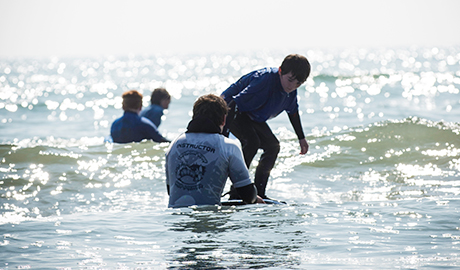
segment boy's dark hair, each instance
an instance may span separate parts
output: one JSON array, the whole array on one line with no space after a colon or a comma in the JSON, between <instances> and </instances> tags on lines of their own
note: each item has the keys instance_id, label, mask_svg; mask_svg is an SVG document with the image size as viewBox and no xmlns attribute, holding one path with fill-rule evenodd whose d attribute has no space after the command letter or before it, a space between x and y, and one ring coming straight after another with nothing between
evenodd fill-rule
<instances>
[{"instance_id":1,"label":"boy's dark hair","mask_svg":"<svg viewBox=\"0 0 460 270\"><path fill-rule=\"evenodd\" d=\"M130 90L125 92L122 94L123 101L122 106L123 104L123 110L128 111L137 111L142 105L142 100L143 96L138 91L134 90Z\"/></svg>"},{"instance_id":2,"label":"boy's dark hair","mask_svg":"<svg viewBox=\"0 0 460 270\"><path fill-rule=\"evenodd\" d=\"M305 82L309 75L311 70L311 67L309 62L306 57L303 56L298 54L291 54L287 56L286 56L281 65L281 74L284 75L290 73L288 72L292 72L293 76L301 83Z\"/></svg>"},{"instance_id":3,"label":"boy's dark hair","mask_svg":"<svg viewBox=\"0 0 460 270\"><path fill-rule=\"evenodd\" d=\"M227 115L228 111L227 103L225 101L222 97L212 94L207 94L209 95L204 95L198 98L194 104L193 109L193 115L192 120L201 115L208 117L211 120L218 126L221 125L224 119L225 115Z\"/></svg>"},{"instance_id":4,"label":"boy's dark hair","mask_svg":"<svg viewBox=\"0 0 460 270\"><path fill-rule=\"evenodd\" d=\"M165 88L157 88L152 92L151 97L151 104L153 104L160 105L161 101L166 99L170 99L171 97L170 95Z\"/></svg>"}]
</instances>

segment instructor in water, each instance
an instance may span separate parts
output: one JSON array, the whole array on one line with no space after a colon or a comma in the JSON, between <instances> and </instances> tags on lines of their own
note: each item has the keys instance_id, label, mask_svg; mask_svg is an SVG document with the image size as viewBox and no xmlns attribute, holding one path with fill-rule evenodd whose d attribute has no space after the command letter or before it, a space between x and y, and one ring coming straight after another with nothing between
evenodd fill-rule
<instances>
[{"instance_id":1,"label":"instructor in water","mask_svg":"<svg viewBox=\"0 0 460 270\"><path fill-rule=\"evenodd\" d=\"M240 140L246 165L248 169L259 148L263 151L256 170L254 179L258 195L264 199L269 199L266 195L267 182L280 150L280 145L278 140L271 130L266 121L279 115L282 111L286 111L299 141L300 147L300 154L307 154L309 146L303 132L298 107L297 90L308 78L311 69L310 64L306 57L296 54L286 56L279 68L266 68L254 71L243 76L222 93L222 96L235 113L234 118L226 120L229 127L225 127ZM232 187L230 194L230 199L237 199L238 195Z\"/></svg>"},{"instance_id":2,"label":"instructor in water","mask_svg":"<svg viewBox=\"0 0 460 270\"><path fill-rule=\"evenodd\" d=\"M220 205L223 191L228 176L235 187L235 191L245 203L265 203L262 199L256 195L256 189L250 178L249 173L244 161L241 149L238 142L224 137L221 133L226 120L228 110L226 102L220 97L212 94L208 94L198 98L193 107L193 116L187 127L187 131L174 140L166 152L166 185L169 196L169 207L186 207L194 205Z\"/></svg>"}]
</instances>

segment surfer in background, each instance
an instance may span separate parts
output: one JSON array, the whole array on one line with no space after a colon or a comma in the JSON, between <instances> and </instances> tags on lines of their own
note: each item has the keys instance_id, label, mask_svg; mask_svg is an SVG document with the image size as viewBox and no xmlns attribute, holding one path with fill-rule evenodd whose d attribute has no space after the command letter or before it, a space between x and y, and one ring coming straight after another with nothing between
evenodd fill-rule
<instances>
[{"instance_id":1,"label":"surfer in background","mask_svg":"<svg viewBox=\"0 0 460 270\"><path fill-rule=\"evenodd\" d=\"M156 125L157 129L161 123L161 118L164 114L163 111L168 108L171 101L171 97L165 88L157 88L152 92L151 97L151 105L144 109L140 114L141 117L145 117L152 121Z\"/></svg>"},{"instance_id":2,"label":"surfer in background","mask_svg":"<svg viewBox=\"0 0 460 270\"><path fill-rule=\"evenodd\" d=\"M111 130L111 136L114 143L122 143L139 142L145 139L150 139L156 142L170 142L160 134L156 126L149 119L138 116L142 108L142 94L135 90L129 90L131 91L124 92L122 96L123 100L123 108L124 112L123 116L117 119L112 123Z\"/></svg>"},{"instance_id":3,"label":"surfer in background","mask_svg":"<svg viewBox=\"0 0 460 270\"><path fill-rule=\"evenodd\" d=\"M195 205L220 205L223 191L227 178L230 177L236 192L245 203L264 203L262 199L257 196L256 188L250 179L248 170L245 164L242 152L238 141L224 137L221 133L226 120L228 110L226 102L221 97L211 94L198 97L193 107L193 116L187 127L187 131L174 140L166 151L166 182L169 199L168 207L185 207Z\"/></svg>"},{"instance_id":4,"label":"surfer in background","mask_svg":"<svg viewBox=\"0 0 460 270\"><path fill-rule=\"evenodd\" d=\"M263 150L256 170L254 179L258 195L267 200L266 191L267 182L280 150L280 145L278 140L271 130L266 121L279 115L282 111L286 111L299 141L300 147L300 154L307 154L309 146L303 132L298 109L297 90L306 80L310 73L311 67L306 57L296 54L287 55L279 68L266 68L254 71L243 76L223 92L222 96L231 108L227 124L224 128L224 134L232 133L240 140L246 165L248 169L259 148ZM230 193L230 199L237 199L238 195L232 187Z\"/></svg>"}]
</instances>

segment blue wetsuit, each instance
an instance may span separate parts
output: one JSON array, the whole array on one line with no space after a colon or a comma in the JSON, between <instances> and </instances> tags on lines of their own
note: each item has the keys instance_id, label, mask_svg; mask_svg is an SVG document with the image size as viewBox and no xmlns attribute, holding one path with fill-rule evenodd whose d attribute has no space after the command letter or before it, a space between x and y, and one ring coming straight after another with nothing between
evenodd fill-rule
<instances>
[{"instance_id":1,"label":"blue wetsuit","mask_svg":"<svg viewBox=\"0 0 460 270\"><path fill-rule=\"evenodd\" d=\"M164 108L159 105L155 104L151 104L150 106L143 110L140 114L141 117L145 117L153 122L158 128L161 123L161 117L163 116L163 112Z\"/></svg>"},{"instance_id":2,"label":"blue wetsuit","mask_svg":"<svg viewBox=\"0 0 460 270\"><path fill-rule=\"evenodd\" d=\"M267 124L266 121L277 116L283 111L287 112L291 123L299 139L305 139L302 129L298 110L297 89L290 93L285 92L281 84L280 76L278 72L279 68L266 68L257 70L243 76L222 93L227 103L229 103L233 100L237 106L237 112L233 122L229 122L230 126L230 130L241 142L246 165L248 169L254 157L259 149L264 149L255 172L255 183L259 196L266 198L265 191L269 176L277 158L280 148L279 142ZM236 191L233 188L230 193L230 199L238 198Z\"/></svg>"},{"instance_id":3,"label":"blue wetsuit","mask_svg":"<svg viewBox=\"0 0 460 270\"><path fill-rule=\"evenodd\" d=\"M259 122L264 122L279 115L282 111L286 111L289 115L298 112L297 94L297 90L287 94L282 87L278 72L278 68L265 68L254 71L242 77L235 83L222 93L227 103L233 99L236 103L240 112L246 112L249 117L254 121Z\"/></svg>"},{"instance_id":4,"label":"blue wetsuit","mask_svg":"<svg viewBox=\"0 0 460 270\"><path fill-rule=\"evenodd\" d=\"M123 116L119 118L114 121L111 127L111 135L113 142L118 143L122 143L139 142L145 139L150 139L156 142L170 142L160 134L156 126L149 120L147 118L141 117L135 112L125 111Z\"/></svg>"}]
</instances>

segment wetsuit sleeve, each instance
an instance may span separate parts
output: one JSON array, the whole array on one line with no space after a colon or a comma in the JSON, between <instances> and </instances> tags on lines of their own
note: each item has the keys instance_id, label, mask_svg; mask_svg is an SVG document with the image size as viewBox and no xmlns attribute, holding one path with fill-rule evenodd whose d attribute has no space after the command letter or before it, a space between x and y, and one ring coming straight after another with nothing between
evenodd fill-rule
<instances>
[{"instance_id":1,"label":"wetsuit sleeve","mask_svg":"<svg viewBox=\"0 0 460 270\"><path fill-rule=\"evenodd\" d=\"M234 96L234 100L238 106L238 110L242 112L254 111L257 110L267 103L269 96L267 92L268 87L267 86L270 82L270 78L267 73L264 77L264 75L258 76L254 76L250 82L241 92Z\"/></svg>"},{"instance_id":2,"label":"wetsuit sleeve","mask_svg":"<svg viewBox=\"0 0 460 270\"><path fill-rule=\"evenodd\" d=\"M251 80L252 74L255 72L250 73L243 76L236 82L229 86L221 95L227 103L228 105L233 98L233 97L239 93L248 86Z\"/></svg>"},{"instance_id":3,"label":"wetsuit sleeve","mask_svg":"<svg viewBox=\"0 0 460 270\"><path fill-rule=\"evenodd\" d=\"M145 134L146 132L146 137L147 139L151 139L156 142L170 142L169 140L165 138L161 135L156 127L151 121L144 117L140 118L145 125L144 130Z\"/></svg>"},{"instance_id":4,"label":"wetsuit sleeve","mask_svg":"<svg viewBox=\"0 0 460 270\"><path fill-rule=\"evenodd\" d=\"M244 202L251 204L255 203L257 200L257 190L253 183L249 184L251 185L247 185L236 189L238 193L238 194Z\"/></svg>"},{"instance_id":5,"label":"wetsuit sleeve","mask_svg":"<svg viewBox=\"0 0 460 270\"><path fill-rule=\"evenodd\" d=\"M148 109L143 110L140 114L141 117L144 117L148 119L153 122L156 127L158 128L161 123L161 118L163 115L163 110L161 107L160 109L158 105L152 105L147 108Z\"/></svg>"},{"instance_id":6,"label":"wetsuit sleeve","mask_svg":"<svg viewBox=\"0 0 460 270\"><path fill-rule=\"evenodd\" d=\"M289 118L290 121L299 140L304 139L305 137L305 135L304 135L301 123L299 112L297 110L297 112L290 114L288 114Z\"/></svg>"},{"instance_id":7,"label":"wetsuit sleeve","mask_svg":"<svg viewBox=\"0 0 460 270\"><path fill-rule=\"evenodd\" d=\"M249 177L249 172L245 164L241 148L236 145L232 145L233 154L229 164L230 168L230 179L232 180L233 184L236 189L238 194L244 202L254 204L257 200L257 189L251 181Z\"/></svg>"},{"instance_id":8,"label":"wetsuit sleeve","mask_svg":"<svg viewBox=\"0 0 460 270\"><path fill-rule=\"evenodd\" d=\"M266 94L267 86L270 82L271 77L269 73L260 72L256 70L241 77L238 81L233 84L226 90L221 94L228 104L233 98L238 106L240 112L244 112L249 111L253 111L258 109L265 104L269 96Z\"/></svg>"}]
</instances>

